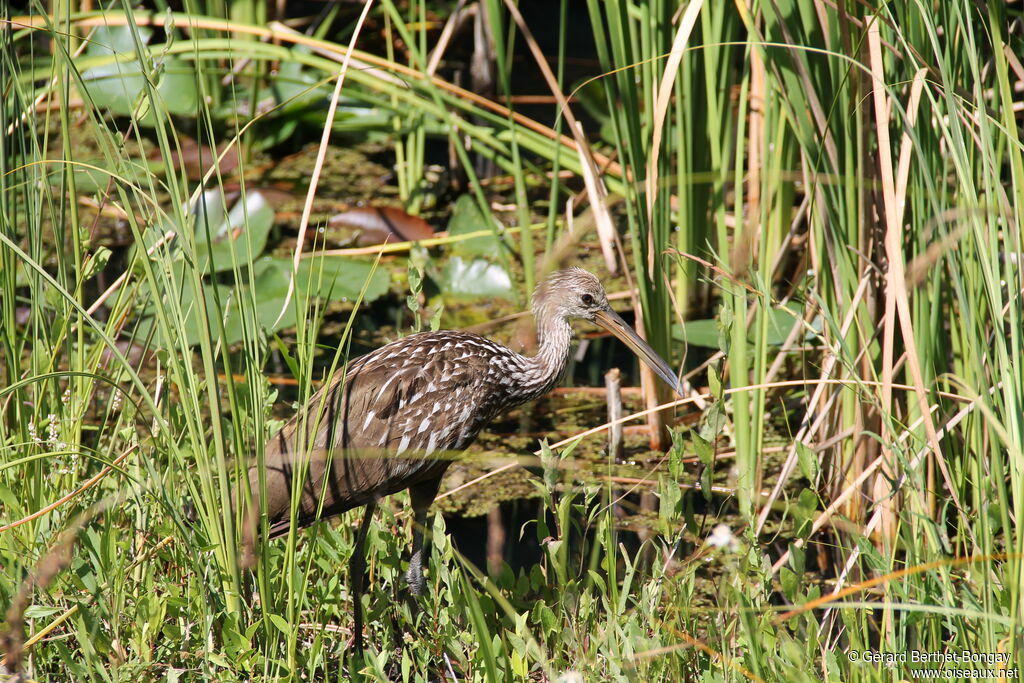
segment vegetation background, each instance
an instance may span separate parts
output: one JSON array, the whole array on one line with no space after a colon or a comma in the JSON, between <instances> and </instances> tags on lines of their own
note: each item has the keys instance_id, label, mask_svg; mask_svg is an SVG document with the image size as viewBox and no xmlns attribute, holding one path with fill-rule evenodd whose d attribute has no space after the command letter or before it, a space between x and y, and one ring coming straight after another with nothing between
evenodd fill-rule
<instances>
[{"instance_id":1,"label":"vegetation background","mask_svg":"<svg viewBox=\"0 0 1024 683\"><path fill-rule=\"evenodd\" d=\"M1021 215L1024 210L1024 26L1021 2L745 0L728 2L645 0L276 2L53 2L0 7L0 592L5 675L40 680L346 680L358 674L388 680L896 680L928 667L947 677L1021 670L1024 570L1024 386ZM623 365L623 391L599 389L606 368L629 362L613 344L586 333L566 390L499 421L455 469L438 503L426 597L407 601L400 577L410 533L402 495L384 507L370 529L369 656L359 664L346 658L351 626L347 567L358 514L264 546L255 572L239 569L232 482L294 407L346 359L414 329L467 326L529 350L528 294L547 271L568 263L594 269L658 351L684 371L693 395L607 430L605 404L636 413L672 403L649 378ZM898 660L908 652L978 654L925 665ZM520 457L544 476L523 473Z\"/></svg>"}]
</instances>

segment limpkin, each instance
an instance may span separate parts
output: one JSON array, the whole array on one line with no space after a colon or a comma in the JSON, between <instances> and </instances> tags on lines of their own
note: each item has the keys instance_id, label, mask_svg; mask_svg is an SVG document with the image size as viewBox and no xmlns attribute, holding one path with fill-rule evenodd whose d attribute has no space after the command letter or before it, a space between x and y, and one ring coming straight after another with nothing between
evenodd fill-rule
<instances>
[{"instance_id":1,"label":"limpkin","mask_svg":"<svg viewBox=\"0 0 1024 683\"><path fill-rule=\"evenodd\" d=\"M375 507L380 498L409 488L414 517L413 546L406 577L411 593L419 595L424 587L423 566L424 524L442 477L452 461L450 454L467 448L481 429L501 412L546 394L557 382L566 365L573 333L568 320L578 318L596 323L622 340L668 384L681 394L680 384L671 369L611 308L598 278L576 267L556 272L536 288L532 301L539 347L536 355L528 358L474 333L439 331L410 335L360 357L334 375L267 445L265 455L266 498L260 503L260 470L256 464L248 470L254 510L267 514L270 539L289 532L294 477L304 476L296 505L296 525L300 528L360 506L367 506L350 563L350 577L354 606L354 648L361 652L363 620L361 599L365 569L364 542ZM256 531L255 516L249 514L244 533L245 548L252 549Z\"/></svg>"}]
</instances>

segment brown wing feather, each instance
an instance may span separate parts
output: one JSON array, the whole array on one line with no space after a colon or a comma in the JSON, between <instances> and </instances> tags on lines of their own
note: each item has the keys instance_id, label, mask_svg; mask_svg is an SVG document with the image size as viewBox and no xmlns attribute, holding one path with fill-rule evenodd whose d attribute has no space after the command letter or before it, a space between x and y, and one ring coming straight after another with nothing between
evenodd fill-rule
<instances>
[{"instance_id":1,"label":"brown wing feather","mask_svg":"<svg viewBox=\"0 0 1024 683\"><path fill-rule=\"evenodd\" d=\"M506 383L502 382L503 364L516 358L511 352L479 336L460 333L427 333L398 340L354 361L312 397L306 409L295 416L267 445L265 458L267 485L266 508L273 536L287 531L293 478L305 468L297 521L301 527L441 475L451 462L446 452L464 449L507 400ZM250 469L250 485L255 497L259 487L259 471L255 466Z\"/></svg>"}]
</instances>

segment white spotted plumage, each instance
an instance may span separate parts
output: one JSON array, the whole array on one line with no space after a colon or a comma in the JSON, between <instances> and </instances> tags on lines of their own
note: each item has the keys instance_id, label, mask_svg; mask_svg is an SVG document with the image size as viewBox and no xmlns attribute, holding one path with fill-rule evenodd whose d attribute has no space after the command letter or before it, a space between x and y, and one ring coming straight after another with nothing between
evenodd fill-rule
<instances>
[{"instance_id":1,"label":"white spotted plumage","mask_svg":"<svg viewBox=\"0 0 1024 683\"><path fill-rule=\"evenodd\" d=\"M574 269L554 274L534 295L534 311L538 321L538 354L528 358L483 337L470 333L454 331L429 332L407 336L354 360L311 399L307 409L291 420L266 448L267 498L265 506L273 531L285 529L291 507L292 474L308 466L308 486L304 486L299 515L300 527L318 517L327 517L420 483L438 480L452 460L448 454L465 450L483 427L502 411L543 395L554 386L565 367L573 334L567 318L577 315L581 292L593 296L594 308L607 307L607 300L597 279L584 271ZM251 471L250 480L254 486L259 479Z\"/></svg>"},{"instance_id":2,"label":"white spotted plumage","mask_svg":"<svg viewBox=\"0 0 1024 683\"><path fill-rule=\"evenodd\" d=\"M350 562L354 616L354 648L362 649L361 581L364 571L363 545L377 499L407 488L414 513L413 549L406 578L413 593L423 592L423 533L429 508L453 453L463 450L497 413L542 395L552 388L565 368L572 335L569 318L593 320L626 341L668 383L681 390L669 367L613 313L598 279L585 271L570 268L553 274L534 293L533 308L537 323L539 350L534 357L525 357L482 337L462 332L428 332L396 341L353 361L335 377L267 444L265 456L249 470L248 482L255 506L267 516L270 537L285 533L293 522L301 527L361 505L368 506ZM255 516L250 513L245 524L243 547L252 549L256 531Z\"/></svg>"}]
</instances>

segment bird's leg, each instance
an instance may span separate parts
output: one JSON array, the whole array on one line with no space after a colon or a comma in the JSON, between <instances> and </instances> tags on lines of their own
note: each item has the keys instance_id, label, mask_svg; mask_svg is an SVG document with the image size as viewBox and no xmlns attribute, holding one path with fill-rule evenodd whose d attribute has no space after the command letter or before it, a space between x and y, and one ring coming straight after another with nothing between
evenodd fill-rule
<instances>
[{"instance_id":1,"label":"bird's leg","mask_svg":"<svg viewBox=\"0 0 1024 683\"><path fill-rule=\"evenodd\" d=\"M412 595L422 595L425 583L423 573L423 563L427 514L439 488L441 478L436 478L415 485L409 488L414 513L412 553L406 575L406 579Z\"/></svg>"},{"instance_id":2,"label":"bird's leg","mask_svg":"<svg viewBox=\"0 0 1024 683\"><path fill-rule=\"evenodd\" d=\"M362 598L364 587L366 565L365 550L365 542L367 534L376 506L375 501L366 505L364 516L355 541L355 546L349 563L350 579L353 601L354 623L353 631L355 652L361 655L363 648L363 617Z\"/></svg>"}]
</instances>

